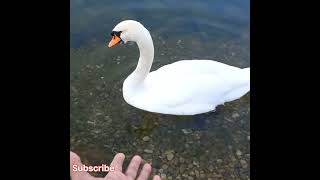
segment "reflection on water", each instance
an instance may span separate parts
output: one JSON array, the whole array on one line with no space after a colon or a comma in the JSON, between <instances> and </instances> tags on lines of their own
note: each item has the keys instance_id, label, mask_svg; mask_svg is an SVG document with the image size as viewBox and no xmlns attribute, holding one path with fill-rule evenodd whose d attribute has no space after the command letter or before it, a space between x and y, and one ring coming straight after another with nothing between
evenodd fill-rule
<instances>
[{"instance_id":1,"label":"reflection on water","mask_svg":"<svg viewBox=\"0 0 320 180\"><path fill-rule=\"evenodd\" d=\"M155 45L155 58L152 70L181 59L210 59L240 67L250 67L249 44L250 39L249 24L249 1L231 0L227 2L222 0L204 1L139 1L139 3L129 1L113 2L78 0L71 0L71 20L70 69L71 119L71 149L80 155L85 164L90 165L105 163L109 163L116 152L123 152L130 158L136 154L141 155L145 161L153 163L154 173L159 173L168 179L249 179L250 175L250 93L240 99L218 107L214 113L192 116L173 116L146 112L135 108L127 104L122 97L122 84L124 80L135 68L139 54L136 44L130 43L110 49L104 45L109 39L109 33L117 23L124 19L134 19L140 21L150 30Z\"/></svg>"}]
</instances>

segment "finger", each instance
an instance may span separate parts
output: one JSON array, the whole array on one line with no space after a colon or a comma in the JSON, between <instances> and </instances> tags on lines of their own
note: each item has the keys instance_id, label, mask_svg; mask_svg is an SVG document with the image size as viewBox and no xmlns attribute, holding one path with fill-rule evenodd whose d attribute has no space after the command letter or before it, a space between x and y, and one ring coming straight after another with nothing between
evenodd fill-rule
<instances>
[{"instance_id":1,"label":"finger","mask_svg":"<svg viewBox=\"0 0 320 180\"><path fill-rule=\"evenodd\" d=\"M161 180L161 178L157 175L155 176L154 176L153 180Z\"/></svg>"},{"instance_id":2,"label":"finger","mask_svg":"<svg viewBox=\"0 0 320 180\"><path fill-rule=\"evenodd\" d=\"M137 174L141 161L141 157L136 155L136 156L133 157L127 169L126 173L127 177L134 179L136 179L134 178L138 175Z\"/></svg>"},{"instance_id":3,"label":"finger","mask_svg":"<svg viewBox=\"0 0 320 180\"><path fill-rule=\"evenodd\" d=\"M74 180L81 179L85 178L89 180L93 179L93 178L88 172L84 171L77 171L79 166L80 167L82 168L83 165L79 156L73 152L71 150L70 152L70 171L71 179Z\"/></svg>"},{"instance_id":4,"label":"finger","mask_svg":"<svg viewBox=\"0 0 320 180\"><path fill-rule=\"evenodd\" d=\"M150 164L146 164L142 167L144 168L142 169L140 174L137 180L147 180L151 172L151 165Z\"/></svg>"},{"instance_id":5,"label":"finger","mask_svg":"<svg viewBox=\"0 0 320 180\"><path fill-rule=\"evenodd\" d=\"M110 165L110 167L114 167L115 172L116 171L118 171L122 172L122 168L123 162L125 158L125 155L123 153L120 153L116 154L116 155Z\"/></svg>"}]
</instances>

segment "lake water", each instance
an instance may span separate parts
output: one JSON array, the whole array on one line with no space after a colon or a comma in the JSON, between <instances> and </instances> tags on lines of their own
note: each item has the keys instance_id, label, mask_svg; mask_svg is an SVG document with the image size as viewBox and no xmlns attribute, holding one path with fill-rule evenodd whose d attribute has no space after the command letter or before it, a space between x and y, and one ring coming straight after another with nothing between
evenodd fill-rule
<instances>
[{"instance_id":1,"label":"lake water","mask_svg":"<svg viewBox=\"0 0 320 180\"><path fill-rule=\"evenodd\" d=\"M152 71L166 64L183 59L209 59L244 68L250 66L250 1L246 0L176 1L172 0L152 1L143 0L134 2L129 0L115 1L105 1L71 0L70 29L71 38L70 49L70 127L71 150L79 154L83 162L87 165L94 165L109 164L116 152L121 152L127 155L125 165L133 155L138 154L146 161L152 163L155 173L159 174L166 179L250 179L250 93L237 100L218 107L215 112L193 116L180 116L164 115L142 111L127 104L122 97L122 84L125 78L135 69L139 55L137 46L132 43L117 46L113 48L107 48L106 44L110 39L110 32L116 24L125 19L133 19L141 22L150 32L154 41L155 55ZM93 174L101 177L106 174Z\"/></svg>"}]
</instances>

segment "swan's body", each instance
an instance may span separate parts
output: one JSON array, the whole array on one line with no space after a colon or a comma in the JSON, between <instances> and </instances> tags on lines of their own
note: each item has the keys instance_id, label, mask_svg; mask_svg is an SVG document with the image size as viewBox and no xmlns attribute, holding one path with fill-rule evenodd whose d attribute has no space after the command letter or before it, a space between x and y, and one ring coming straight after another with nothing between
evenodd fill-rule
<instances>
[{"instance_id":1,"label":"swan's body","mask_svg":"<svg viewBox=\"0 0 320 180\"><path fill-rule=\"evenodd\" d=\"M176 115L193 115L207 112L215 110L216 106L238 99L250 91L250 68L242 69L211 60L182 60L162 67L155 71L151 72L150 71L153 60L154 52L153 42L148 30L140 23L132 20L128 20L120 23L114 28L113 33L120 34L120 40L125 42L130 41L135 41L139 47L140 53L139 61L137 67L133 73L128 76L123 85L123 97L127 103L137 108L152 112ZM109 48L118 42L110 43Z\"/></svg>"}]
</instances>

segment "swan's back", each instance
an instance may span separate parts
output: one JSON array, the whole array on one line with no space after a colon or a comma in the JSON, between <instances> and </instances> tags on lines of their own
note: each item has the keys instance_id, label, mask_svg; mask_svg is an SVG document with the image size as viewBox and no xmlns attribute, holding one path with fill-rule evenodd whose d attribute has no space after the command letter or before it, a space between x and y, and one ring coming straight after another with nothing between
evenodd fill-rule
<instances>
[{"instance_id":1,"label":"swan's back","mask_svg":"<svg viewBox=\"0 0 320 180\"><path fill-rule=\"evenodd\" d=\"M240 68L224 64L216 61L210 60L182 60L166 65L162 67L157 70L152 72L153 73L164 71L168 72L183 73L219 73L227 71L234 71L239 69Z\"/></svg>"},{"instance_id":2,"label":"swan's back","mask_svg":"<svg viewBox=\"0 0 320 180\"><path fill-rule=\"evenodd\" d=\"M202 113L214 110L217 105L240 98L250 90L250 68L242 69L224 64L216 61L208 60L182 60L177 62L164 66L155 71L149 73L142 87L131 100L130 104L138 108L147 110L153 112L157 112L165 114L190 115Z\"/></svg>"}]
</instances>

